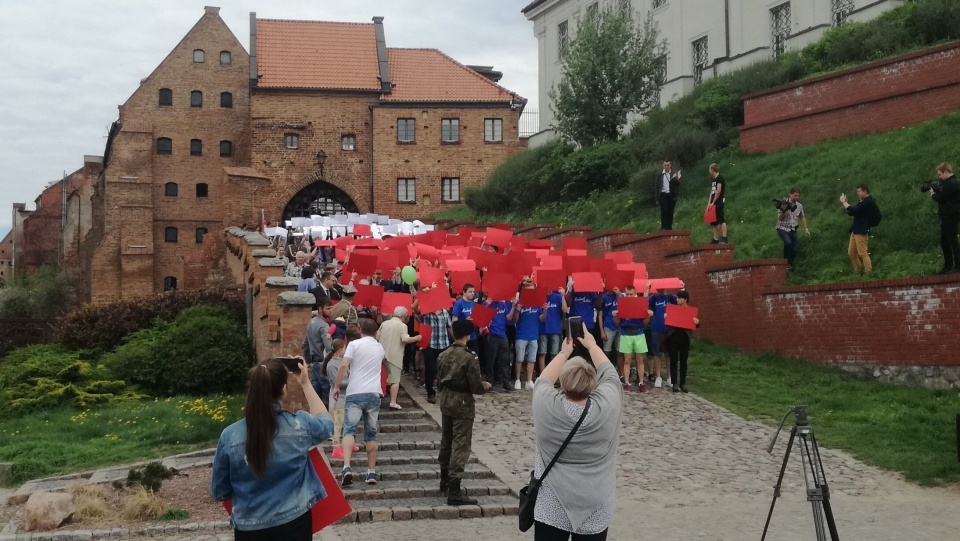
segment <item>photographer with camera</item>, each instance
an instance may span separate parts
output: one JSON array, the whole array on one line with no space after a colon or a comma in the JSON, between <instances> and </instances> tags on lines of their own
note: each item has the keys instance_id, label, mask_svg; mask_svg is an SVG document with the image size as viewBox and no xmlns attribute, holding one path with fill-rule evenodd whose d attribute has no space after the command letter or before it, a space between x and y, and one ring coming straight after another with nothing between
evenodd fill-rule
<instances>
[{"instance_id":1,"label":"photographer with camera","mask_svg":"<svg viewBox=\"0 0 960 541\"><path fill-rule=\"evenodd\" d=\"M869 186L860 183L857 187L858 204L850 206L844 193L839 199L847 214L853 216L853 220L850 230L850 239L848 247L848 255L856 273L864 272L868 274L872 272L872 265L868 250L868 243L871 226L875 215L880 214L876 203L870 194Z\"/></svg>"},{"instance_id":2,"label":"photographer with camera","mask_svg":"<svg viewBox=\"0 0 960 541\"><path fill-rule=\"evenodd\" d=\"M788 269L792 266L797 253L798 236L796 231L801 222L805 230L805 237L810 238L810 232L805 217L802 204L798 202L801 192L798 188L792 188L787 199L773 199L778 212L778 220L776 226L777 232L784 245L783 253L788 262Z\"/></svg>"},{"instance_id":3,"label":"photographer with camera","mask_svg":"<svg viewBox=\"0 0 960 541\"><path fill-rule=\"evenodd\" d=\"M958 241L958 224L960 224L960 183L948 163L941 163L936 170L938 180L925 182L921 189L930 195L932 199L938 203L938 214L940 219L941 231L940 242L944 258L944 268L937 274L955 274L960 273L960 241Z\"/></svg>"}]
</instances>

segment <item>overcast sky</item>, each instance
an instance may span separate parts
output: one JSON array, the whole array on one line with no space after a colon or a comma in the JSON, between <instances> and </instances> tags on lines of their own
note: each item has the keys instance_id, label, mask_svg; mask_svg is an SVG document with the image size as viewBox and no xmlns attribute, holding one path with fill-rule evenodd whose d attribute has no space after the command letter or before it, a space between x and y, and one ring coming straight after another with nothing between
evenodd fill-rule
<instances>
[{"instance_id":1,"label":"overcast sky","mask_svg":"<svg viewBox=\"0 0 960 541\"><path fill-rule=\"evenodd\" d=\"M0 239L12 225L12 202L26 202L29 210L46 184L82 167L84 154L102 155L109 125L118 118L118 106L125 101L203 14L204 1L62 0L0 0L0 67L0 164ZM249 52L249 13L254 10L260 18L369 22L373 16L384 16L387 46L437 48L464 64L492 65L505 74L500 84L530 100L528 108L537 106L537 44L531 25L520 12L527 0L350 0L335 2L327 0L205 0L208 4L221 6L220 15Z\"/></svg>"}]
</instances>

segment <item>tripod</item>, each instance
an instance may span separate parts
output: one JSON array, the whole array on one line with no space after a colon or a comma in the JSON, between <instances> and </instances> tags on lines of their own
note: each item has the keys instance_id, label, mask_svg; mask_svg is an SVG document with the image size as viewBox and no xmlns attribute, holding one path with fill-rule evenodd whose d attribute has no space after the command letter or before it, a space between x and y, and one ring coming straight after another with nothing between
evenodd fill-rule
<instances>
[{"instance_id":1,"label":"tripod","mask_svg":"<svg viewBox=\"0 0 960 541\"><path fill-rule=\"evenodd\" d=\"M814 431L807 418L806 406L793 406L784 416L768 448L768 453L772 453L778 436L790 414L794 414L796 418L795 425L791 430L787 446L774 491L773 497L764 528L761 541L765 540L777 499L781 494L781 486L793 445L798 436L807 498L812 507L816 541L826 541L827 530L832 541L839 541L839 539L829 498L829 491Z\"/></svg>"}]
</instances>

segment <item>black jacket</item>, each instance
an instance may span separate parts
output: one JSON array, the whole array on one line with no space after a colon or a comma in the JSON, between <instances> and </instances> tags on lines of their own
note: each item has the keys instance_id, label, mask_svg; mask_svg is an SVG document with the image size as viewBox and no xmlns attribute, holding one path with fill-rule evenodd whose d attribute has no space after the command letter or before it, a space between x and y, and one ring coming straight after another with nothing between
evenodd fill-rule
<instances>
[{"instance_id":1,"label":"black jacket","mask_svg":"<svg viewBox=\"0 0 960 541\"><path fill-rule=\"evenodd\" d=\"M656 173L653 178L653 196L655 205L659 205L661 196L664 195L671 198L674 202L678 200L680 188L680 179L676 177L676 172L671 172L671 178L669 182L669 194L662 194L662 177L663 171Z\"/></svg>"},{"instance_id":2,"label":"black jacket","mask_svg":"<svg viewBox=\"0 0 960 541\"><path fill-rule=\"evenodd\" d=\"M938 203L938 214L942 217L956 217L960 216L960 182L955 175L952 175L942 183L941 189L933 193L932 199Z\"/></svg>"},{"instance_id":3,"label":"black jacket","mask_svg":"<svg viewBox=\"0 0 960 541\"><path fill-rule=\"evenodd\" d=\"M854 217L850 232L854 234L869 234L870 230L870 220L878 208L872 196L869 195L855 205L851 205L846 208L846 213Z\"/></svg>"}]
</instances>

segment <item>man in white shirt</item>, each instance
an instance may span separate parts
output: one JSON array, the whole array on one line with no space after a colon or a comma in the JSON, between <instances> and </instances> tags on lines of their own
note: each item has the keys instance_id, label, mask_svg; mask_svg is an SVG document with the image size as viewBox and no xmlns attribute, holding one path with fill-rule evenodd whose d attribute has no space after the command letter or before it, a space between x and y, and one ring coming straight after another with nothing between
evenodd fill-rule
<instances>
[{"instance_id":1,"label":"man in white shirt","mask_svg":"<svg viewBox=\"0 0 960 541\"><path fill-rule=\"evenodd\" d=\"M675 206L679 196L680 184L680 172L672 173L672 163L669 161L663 161L663 170L655 175L654 182L654 199L656 204L660 206L661 212L661 230L672 230Z\"/></svg>"},{"instance_id":2,"label":"man in white shirt","mask_svg":"<svg viewBox=\"0 0 960 541\"><path fill-rule=\"evenodd\" d=\"M349 342L336 378L333 399L338 401L340 386L349 370L350 376L346 392L342 445L344 462L341 481L342 486L352 485L353 475L350 462L354 444L357 425L363 420L365 445L368 461L367 484L373 485L377 484L376 465L378 446L376 439L381 398L381 366L385 356L385 350L375 338L378 328L375 321L365 318L360 320L361 338Z\"/></svg>"},{"instance_id":3,"label":"man in white shirt","mask_svg":"<svg viewBox=\"0 0 960 541\"><path fill-rule=\"evenodd\" d=\"M405 346L420 341L420 335L409 336L407 323L409 315L407 309L399 305L394 311L393 317L383 322L379 329L378 340L385 352L385 359L384 364L387 368L387 383L390 388L390 401L389 408L395 410L401 410L397 400Z\"/></svg>"}]
</instances>

